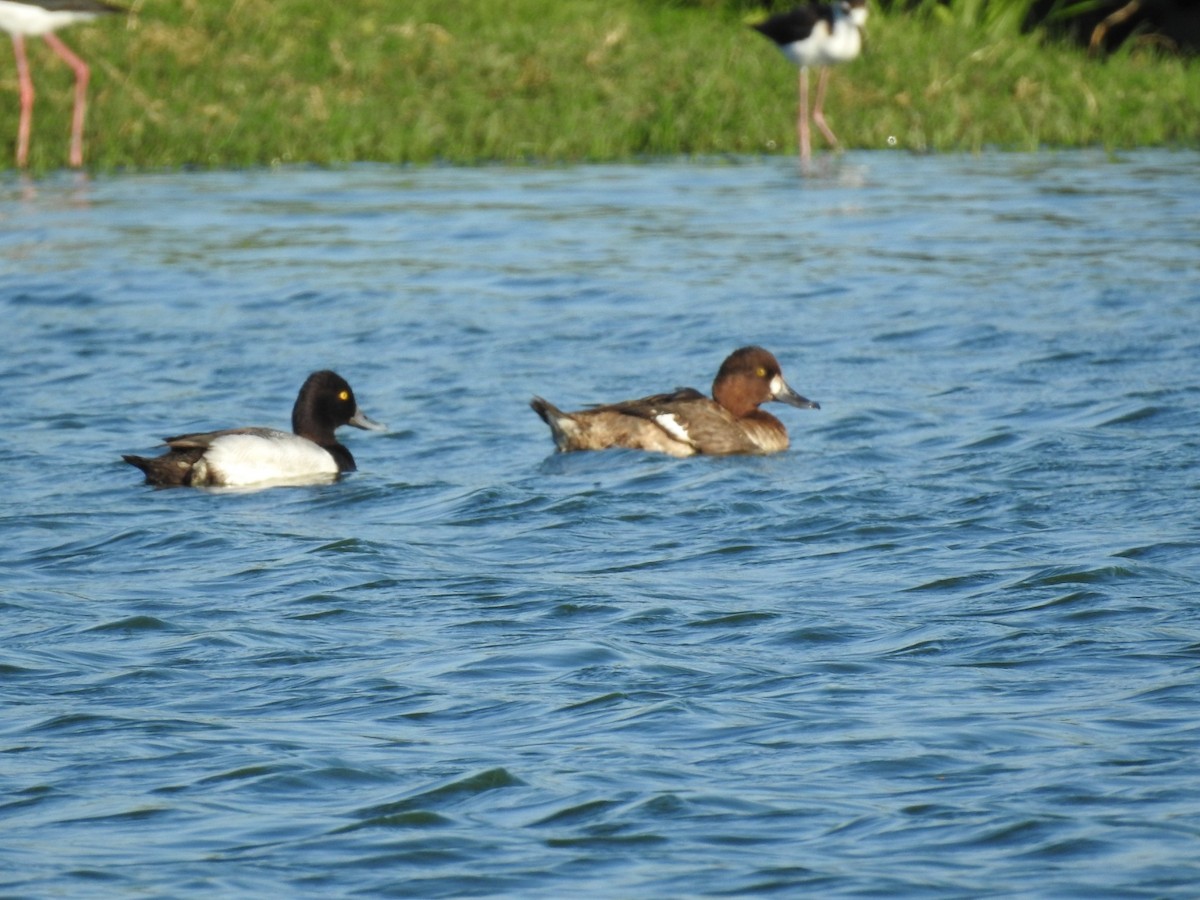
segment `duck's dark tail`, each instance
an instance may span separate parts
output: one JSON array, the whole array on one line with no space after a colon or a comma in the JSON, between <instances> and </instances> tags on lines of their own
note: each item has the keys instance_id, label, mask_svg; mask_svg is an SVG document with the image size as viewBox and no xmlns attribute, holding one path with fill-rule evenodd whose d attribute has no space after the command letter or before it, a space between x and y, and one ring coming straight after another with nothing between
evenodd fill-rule
<instances>
[{"instance_id":1,"label":"duck's dark tail","mask_svg":"<svg viewBox=\"0 0 1200 900\"><path fill-rule=\"evenodd\" d=\"M570 443L570 439L564 428L564 423L568 423L572 420L569 415L542 398L535 396L530 403L531 407L550 428L557 448L560 451L568 449Z\"/></svg>"},{"instance_id":2,"label":"duck's dark tail","mask_svg":"<svg viewBox=\"0 0 1200 900\"><path fill-rule=\"evenodd\" d=\"M148 475L154 463L154 460L134 455L123 455L122 459L126 462L138 468Z\"/></svg>"},{"instance_id":3,"label":"duck's dark tail","mask_svg":"<svg viewBox=\"0 0 1200 900\"><path fill-rule=\"evenodd\" d=\"M176 451L154 458L147 458L134 455L122 455L123 460L139 469L144 473L147 484L166 486L186 485L191 484L192 466L196 459L203 451L182 454Z\"/></svg>"},{"instance_id":4,"label":"duck's dark tail","mask_svg":"<svg viewBox=\"0 0 1200 900\"><path fill-rule=\"evenodd\" d=\"M542 398L535 396L530 403L531 408L549 425L553 425L553 419L564 414L555 406Z\"/></svg>"}]
</instances>

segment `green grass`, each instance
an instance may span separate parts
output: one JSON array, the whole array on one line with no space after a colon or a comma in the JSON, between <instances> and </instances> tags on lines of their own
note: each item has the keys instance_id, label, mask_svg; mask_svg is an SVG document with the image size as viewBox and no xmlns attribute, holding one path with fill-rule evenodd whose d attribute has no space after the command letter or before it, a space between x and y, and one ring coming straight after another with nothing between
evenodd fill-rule
<instances>
[{"instance_id":1,"label":"green grass","mask_svg":"<svg viewBox=\"0 0 1200 900\"><path fill-rule=\"evenodd\" d=\"M240 167L282 163L552 161L599 161L663 155L794 153L795 70L733 10L723 6L679 6L643 0L510 0L502 4L483 0L147 0L133 16L115 16L63 32L64 38L94 65L86 153L91 168ZM884 148L894 136L899 147L920 151L975 151L985 148L1200 146L1200 72L1196 61L1131 49L1101 61L1067 46L933 18L875 10L864 57L834 73L827 103L831 124L850 148ZM65 165L72 74L38 39L28 42L38 96L30 163L36 171ZM0 164L11 166L17 116L15 72L0 58L0 131L9 143Z\"/></svg>"}]
</instances>

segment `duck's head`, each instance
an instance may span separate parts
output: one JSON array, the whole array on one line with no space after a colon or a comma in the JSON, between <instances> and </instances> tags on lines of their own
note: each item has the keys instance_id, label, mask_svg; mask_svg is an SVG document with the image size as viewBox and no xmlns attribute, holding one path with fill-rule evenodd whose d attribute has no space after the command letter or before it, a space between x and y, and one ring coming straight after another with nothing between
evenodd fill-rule
<instances>
[{"instance_id":1,"label":"duck's head","mask_svg":"<svg viewBox=\"0 0 1200 900\"><path fill-rule=\"evenodd\" d=\"M819 404L800 395L789 386L783 377L779 363L773 354L759 346L747 346L734 351L722 364L713 383L713 399L739 418L749 414L765 402L777 401L800 408L819 409Z\"/></svg>"}]
</instances>

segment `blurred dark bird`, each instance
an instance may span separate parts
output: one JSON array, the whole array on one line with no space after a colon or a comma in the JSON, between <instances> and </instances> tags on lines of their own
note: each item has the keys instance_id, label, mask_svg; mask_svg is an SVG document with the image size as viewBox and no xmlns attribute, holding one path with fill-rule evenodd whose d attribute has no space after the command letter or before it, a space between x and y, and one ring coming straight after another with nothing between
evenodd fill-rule
<instances>
[{"instance_id":1,"label":"blurred dark bird","mask_svg":"<svg viewBox=\"0 0 1200 900\"><path fill-rule=\"evenodd\" d=\"M839 142L824 118L823 106L830 66L854 60L859 54L862 46L862 29L867 17L866 0L838 0L832 3L814 2L771 17L753 27L776 44L785 57L799 68L799 106L797 129L800 158L806 162L811 158L811 146L808 107L808 69L813 66L820 69L811 118L833 148L840 147Z\"/></svg>"}]
</instances>

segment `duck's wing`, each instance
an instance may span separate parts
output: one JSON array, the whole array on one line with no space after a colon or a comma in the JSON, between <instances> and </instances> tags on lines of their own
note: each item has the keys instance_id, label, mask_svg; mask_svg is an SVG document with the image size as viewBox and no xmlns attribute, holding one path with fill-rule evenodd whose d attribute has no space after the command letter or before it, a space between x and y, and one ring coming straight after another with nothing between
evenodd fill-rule
<instances>
[{"instance_id":1,"label":"duck's wing","mask_svg":"<svg viewBox=\"0 0 1200 900\"><path fill-rule=\"evenodd\" d=\"M692 388L681 387L671 392L609 404L588 406L587 411L612 411L644 418L652 419L670 404L708 400L702 393Z\"/></svg>"},{"instance_id":2,"label":"duck's wing","mask_svg":"<svg viewBox=\"0 0 1200 900\"><path fill-rule=\"evenodd\" d=\"M695 389L682 387L671 393L662 394L614 405L615 410L652 421L673 439L691 446L697 453L715 455L757 453L760 449L748 436L743 428L729 411Z\"/></svg>"},{"instance_id":3,"label":"duck's wing","mask_svg":"<svg viewBox=\"0 0 1200 900\"><path fill-rule=\"evenodd\" d=\"M291 432L284 432L277 429L254 427L248 427L200 433L193 433L164 438L163 442L174 450L208 449L218 439L232 435L246 435L277 439L281 436L291 436Z\"/></svg>"}]
</instances>

